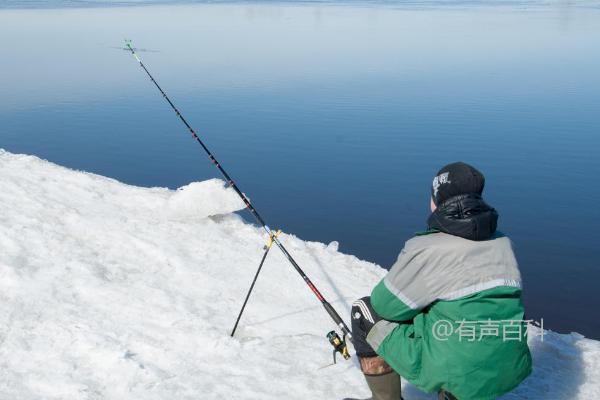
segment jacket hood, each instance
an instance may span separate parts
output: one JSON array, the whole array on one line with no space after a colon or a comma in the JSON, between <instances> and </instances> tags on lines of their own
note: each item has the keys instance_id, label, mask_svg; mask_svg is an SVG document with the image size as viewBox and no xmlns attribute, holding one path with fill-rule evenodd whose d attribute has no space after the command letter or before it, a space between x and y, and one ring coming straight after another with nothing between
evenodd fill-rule
<instances>
[{"instance_id":1,"label":"jacket hood","mask_svg":"<svg viewBox=\"0 0 600 400\"><path fill-rule=\"evenodd\" d=\"M465 194L450 198L438 206L428 219L428 225L429 229L435 229L456 236L471 240L480 241L490 239L495 233L497 226L498 214L495 209L487 204L479 194Z\"/></svg>"}]
</instances>

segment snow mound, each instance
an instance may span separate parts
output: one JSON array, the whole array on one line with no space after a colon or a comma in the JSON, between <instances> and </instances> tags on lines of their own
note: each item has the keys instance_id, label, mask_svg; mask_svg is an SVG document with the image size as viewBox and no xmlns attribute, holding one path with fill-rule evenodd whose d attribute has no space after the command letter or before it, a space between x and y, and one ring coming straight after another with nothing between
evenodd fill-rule
<instances>
[{"instance_id":1,"label":"snow mound","mask_svg":"<svg viewBox=\"0 0 600 400\"><path fill-rule=\"evenodd\" d=\"M179 190L132 187L101 176L70 170L30 156L0 153L0 399L338 399L348 396L367 397L368 391L354 360L323 368L331 362L331 348L324 335L334 327L328 316L277 249L270 253L234 339L228 336L261 256L266 234L234 213L244 205L218 180L190 184ZM590 399L599 396L600 343L575 334L561 335L547 331L543 342L538 335L529 338L534 357L535 373L506 399ZM350 302L368 293L385 272L381 267L338 252L337 241L328 245L304 241L284 233L280 238L310 277L347 321ZM433 399L406 384L404 399Z\"/></svg>"},{"instance_id":2,"label":"snow mound","mask_svg":"<svg viewBox=\"0 0 600 400\"><path fill-rule=\"evenodd\" d=\"M198 219L221 214L227 214L246 208L243 202L232 188L225 189L225 182L218 179L213 179L202 182L195 182L180 188L172 194L168 201L169 215L171 219L188 221L192 219Z\"/></svg>"}]
</instances>

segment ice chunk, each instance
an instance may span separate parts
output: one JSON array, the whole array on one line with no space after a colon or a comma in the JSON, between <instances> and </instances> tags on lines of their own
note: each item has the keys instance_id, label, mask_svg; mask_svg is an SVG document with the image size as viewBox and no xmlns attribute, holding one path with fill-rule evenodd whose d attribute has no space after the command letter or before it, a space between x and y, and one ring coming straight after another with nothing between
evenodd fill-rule
<instances>
[{"instance_id":1,"label":"ice chunk","mask_svg":"<svg viewBox=\"0 0 600 400\"><path fill-rule=\"evenodd\" d=\"M182 220L199 219L222 214L228 214L245 208L244 203L233 189L225 187L225 182L219 179L213 179L201 182L193 182L174 191L168 200L168 215L171 219L178 220Z\"/></svg>"}]
</instances>

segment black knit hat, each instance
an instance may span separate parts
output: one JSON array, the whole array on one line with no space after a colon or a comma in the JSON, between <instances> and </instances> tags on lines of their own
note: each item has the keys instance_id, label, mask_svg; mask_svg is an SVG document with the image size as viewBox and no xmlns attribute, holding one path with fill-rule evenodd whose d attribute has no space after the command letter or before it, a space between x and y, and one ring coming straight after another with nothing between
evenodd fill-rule
<instances>
[{"instance_id":1,"label":"black knit hat","mask_svg":"<svg viewBox=\"0 0 600 400\"><path fill-rule=\"evenodd\" d=\"M432 186L432 197L435 204L438 205L455 196L465 194L477 194L481 195L484 188L485 179L482 173L473 167L463 162L457 162L447 165L440 169L433 181Z\"/></svg>"}]
</instances>

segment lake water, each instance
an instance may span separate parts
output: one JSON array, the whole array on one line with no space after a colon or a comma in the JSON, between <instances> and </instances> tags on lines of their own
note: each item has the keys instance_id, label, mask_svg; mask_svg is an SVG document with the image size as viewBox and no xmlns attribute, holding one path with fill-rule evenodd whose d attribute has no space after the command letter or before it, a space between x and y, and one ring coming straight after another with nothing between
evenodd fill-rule
<instances>
[{"instance_id":1,"label":"lake water","mask_svg":"<svg viewBox=\"0 0 600 400\"><path fill-rule=\"evenodd\" d=\"M0 4L0 48L2 52L0 83L0 147L12 152L30 153L68 167L99 173L134 185L177 187L219 175L129 54L121 49L124 37L133 39L149 69L271 225L315 242L339 241L341 250L389 267L406 240L425 226L429 204L429 185L437 169L449 162L461 160L477 165L487 176L486 198L500 211L500 229L513 238L523 274L528 317L543 320L547 328L600 338L600 324L596 310L600 305L600 249L597 239L600 163L600 4L594 1L412 2L350 2L338 5L315 2L126 5L133 2L41 2L5 1Z\"/></svg>"}]
</instances>

